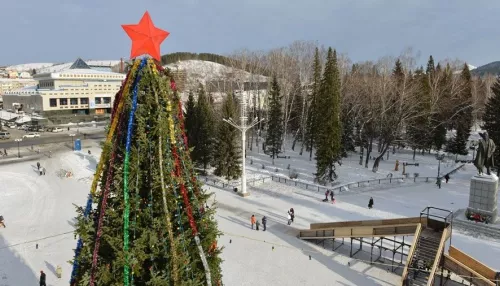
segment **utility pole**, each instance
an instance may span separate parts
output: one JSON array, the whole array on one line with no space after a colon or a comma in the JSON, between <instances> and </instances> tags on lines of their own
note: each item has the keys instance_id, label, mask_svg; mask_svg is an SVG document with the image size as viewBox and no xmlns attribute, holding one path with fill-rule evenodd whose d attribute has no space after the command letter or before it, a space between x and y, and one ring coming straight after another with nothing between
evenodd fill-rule
<instances>
[{"instance_id":1,"label":"utility pole","mask_svg":"<svg viewBox=\"0 0 500 286\"><path fill-rule=\"evenodd\" d=\"M242 150L241 152L242 156L241 161L242 168L241 181L241 190L238 195L245 197L250 195L249 194L246 189L246 169L245 160L246 154L245 150L246 144L246 131L250 129L254 126L260 122L256 116L253 121L247 126L246 105L246 100L243 88L240 92L241 102L240 106L241 108L240 117L240 121L239 125L233 121L234 120L230 118L226 119L223 119L223 121L229 124L241 132L241 146Z\"/></svg>"}]
</instances>

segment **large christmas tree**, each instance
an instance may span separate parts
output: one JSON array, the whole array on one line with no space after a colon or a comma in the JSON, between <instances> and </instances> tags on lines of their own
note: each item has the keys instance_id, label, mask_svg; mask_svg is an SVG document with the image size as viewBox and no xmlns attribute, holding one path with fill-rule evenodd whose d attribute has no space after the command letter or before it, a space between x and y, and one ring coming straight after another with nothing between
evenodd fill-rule
<instances>
[{"instance_id":1,"label":"large christmas tree","mask_svg":"<svg viewBox=\"0 0 500 286\"><path fill-rule=\"evenodd\" d=\"M111 123L86 207L79 209L76 230L79 240L77 245L70 285L221 285L220 252L215 239L220 235L214 216L214 209L205 207L209 195L204 192L194 173L184 130L183 112L173 79L169 71L162 68L155 59L160 60L159 45L169 34L154 27L147 12L138 25L123 26L133 41L132 58L149 53L153 58L134 59L121 89L115 98Z\"/></svg>"}]
</instances>

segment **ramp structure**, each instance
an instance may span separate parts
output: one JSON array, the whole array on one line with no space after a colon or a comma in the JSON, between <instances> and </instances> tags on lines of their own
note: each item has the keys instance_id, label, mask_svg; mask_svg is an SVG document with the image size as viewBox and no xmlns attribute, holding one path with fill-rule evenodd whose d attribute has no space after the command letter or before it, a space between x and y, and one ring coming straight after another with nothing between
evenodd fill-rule
<instances>
[{"instance_id":1,"label":"ramp structure","mask_svg":"<svg viewBox=\"0 0 500 286\"><path fill-rule=\"evenodd\" d=\"M500 285L500 277L499 273L456 248L452 246L449 247L448 254L444 254L443 268L460 276L473 285L482 286L493 286Z\"/></svg>"},{"instance_id":2,"label":"ramp structure","mask_svg":"<svg viewBox=\"0 0 500 286\"><path fill-rule=\"evenodd\" d=\"M439 280L441 285L447 281L444 276L444 269L462 276L467 276L470 283L480 286L489 286L500 285L492 281L498 280L500 274L450 245L451 243L453 213L447 210L431 207L427 207L421 212L419 217L381 220L372 220L318 223L311 224L309 229L300 230L298 235L300 239L322 244L325 248L325 242L332 241L332 250L337 250L340 246L344 245L345 239L350 239L350 258L362 250L363 244L371 246L370 257L370 264L380 259L382 255L382 250L392 251L392 272L396 271L400 267L404 267L402 272L401 285L434 285L437 273L441 274ZM449 254L444 253L446 241L450 242ZM404 241L409 235L414 237L411 244ZM379 248L379 256L374 259L374 248ZM354 240L360 243L359 249L353 249ZM390 242L393 246L392 248L387 246ZM402 263L405 256L407 263ZM396 237L403 237L398 241ZM395 260L397 254L399 259Z\"/></svg>"}]
</instances>

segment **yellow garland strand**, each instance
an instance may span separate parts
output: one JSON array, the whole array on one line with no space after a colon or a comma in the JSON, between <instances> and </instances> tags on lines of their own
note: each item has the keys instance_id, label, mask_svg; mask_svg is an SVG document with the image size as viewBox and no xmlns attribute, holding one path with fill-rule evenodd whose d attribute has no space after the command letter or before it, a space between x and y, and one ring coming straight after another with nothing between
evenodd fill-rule
<instances>
[{"instance_id":1,"label":"yellow garland strand","mask_svg":"<svg viewBox=\"0 0 500 286\"><path fill-rule=\"evenodd\" d=\"M122 95L113 119L106 139L105 146L111 143L113 136L118 124L119 115L121 112L124 105L125 100L129 93L130 85L132 81L128 80L125 84L125 86L122 91ZM93 197L96 192L98 181L101 175L104 164L107 160L106 156L107 156L106 152L102 152L100 158L92 183L90 192ZM140 63L140 60L135 61L131 69L130 75L133 75L136 71Z\"/></svg>"},{"instance_id":2,"label":"yellow garland strand","mask_svg":"<svg viewBox=\"0 0 500 286\"><path fill-rule=\"evenodd\" d=\"M159 135L158 145L159 167L161 185L162 193L162 198L165 216L167 228L167 232L170 243L172 260L171 258L173 279L174 286L179 285L179 278L177 262L178 258L177 253L177 244L173 236L173 229L171 221L171 217L169 211L166 199L166 195L167 191L164 177L163 168L162 135ZM148 59L149 70L153 72L153 79L158 76L158 72L155 64L152 59ZM159 96L156 90L153 88L155 96L156 102L159 105ZM160 82L156 84L161 88ZM159 120L161 119L159 113Z\"/></svg>"}]
</instances>

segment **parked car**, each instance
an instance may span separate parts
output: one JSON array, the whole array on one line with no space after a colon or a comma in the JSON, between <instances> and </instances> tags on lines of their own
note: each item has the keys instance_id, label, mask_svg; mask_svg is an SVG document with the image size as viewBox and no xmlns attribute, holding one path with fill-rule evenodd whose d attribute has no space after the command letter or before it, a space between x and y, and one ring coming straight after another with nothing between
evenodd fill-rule
<instances>
[{"instance_id":1,"label":"parked car","mask_svg":"<svg viewBox=\"0 0 500 286\"><path fill-rule=\"evenodd\" d=\"M63 129L61 128L57 127L53 129L52 128L52 132L56 133L59 132L63 132Z\"/></svg>"},{"instance_id":2,"label":"parked car","mask_svg":"<svg viewBox=\"0 0 500 286\"><path fill-rule=\"evenodd\" d=\"M12 123L9 123L7 126L12 129L15 129L16 128L16 124Z\"/></svg>"},{"instance_id":3,"label":"parked car","mask_svg":"<svg viewBox=\"0 0 500 286\"><path fill-rule=\"evenodd\" d=\"M10 139L10 133L8 132L0 132L0 139Z\"/></svg>"},{"instance_id":4,"label":"parked car","mask_svg":"<svg viewBox=\"0 0 500 286\"><path fill-rule=\"evenodd\" d=\"M22 138L33 138L40 137L40 134L35 132L36 133L29 133L22 136Z\"/></svg>"}]
</instances>

